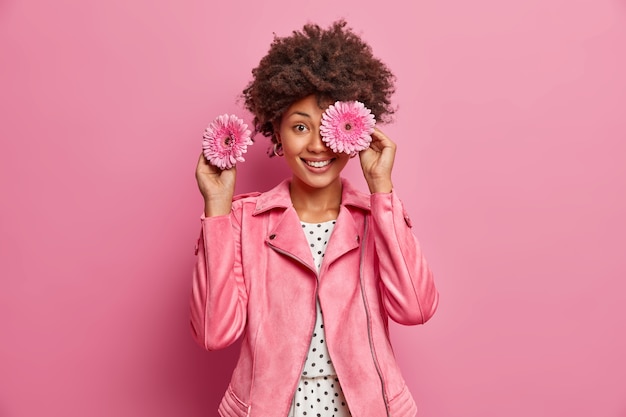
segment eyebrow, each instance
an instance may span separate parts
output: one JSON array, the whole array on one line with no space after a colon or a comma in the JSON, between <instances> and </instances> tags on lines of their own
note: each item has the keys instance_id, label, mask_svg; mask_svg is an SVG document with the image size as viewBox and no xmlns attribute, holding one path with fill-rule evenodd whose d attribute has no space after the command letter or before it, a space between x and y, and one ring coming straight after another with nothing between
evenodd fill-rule
<instances>
[{"instance_id":1,"label":"eyebrow","mask_svg":"<svg viewBox=\"0 0 626 417\"><path fill-rule=\"evenodd\" d=\"M288 115L287 117L291 117L295 115L299 115L305 117L311 118L311 116L305 112L299 111L296 110Z\"/></svg>"}]
</instances>

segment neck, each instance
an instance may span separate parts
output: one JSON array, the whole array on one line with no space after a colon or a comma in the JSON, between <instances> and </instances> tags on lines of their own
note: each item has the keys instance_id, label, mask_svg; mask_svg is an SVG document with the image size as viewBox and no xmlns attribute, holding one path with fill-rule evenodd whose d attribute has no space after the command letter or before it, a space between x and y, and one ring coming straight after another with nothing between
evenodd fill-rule
<instances>
[{"instance_id":1,"label":"neck","mask_svg":"<svg viewBox=\"0 0 626 417\"><path fill-rule=\"evenodd\" d=\"M314 188L302 183L298 179L293 178L290 185L290 195L294 208L298 214L300 220L313 223L326 221L336 219L338 215L341 202L342 183L339 177L331 184L323 188Z\"/></svg>"}]
</instances>

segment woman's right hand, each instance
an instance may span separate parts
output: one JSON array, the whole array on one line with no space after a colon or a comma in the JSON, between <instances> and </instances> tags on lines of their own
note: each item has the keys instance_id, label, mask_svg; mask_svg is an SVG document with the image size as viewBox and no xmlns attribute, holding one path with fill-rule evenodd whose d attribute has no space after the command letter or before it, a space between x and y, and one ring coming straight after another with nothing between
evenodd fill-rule
<instances>
[{"instance_id":1,"label":"woman's right hand","mask_svg":"<svg viewBox=\"0 0 626 417\"><path fill-rule=\"evenodd\" d=\"M201 152L197 165L195 174L199 189L203 197L205 205L204 213L206 217L225 215L231 212L232 200L234 194L236 175L236 167L224 170L222 170L209 163Z\"/></svg>"}]
</instances>

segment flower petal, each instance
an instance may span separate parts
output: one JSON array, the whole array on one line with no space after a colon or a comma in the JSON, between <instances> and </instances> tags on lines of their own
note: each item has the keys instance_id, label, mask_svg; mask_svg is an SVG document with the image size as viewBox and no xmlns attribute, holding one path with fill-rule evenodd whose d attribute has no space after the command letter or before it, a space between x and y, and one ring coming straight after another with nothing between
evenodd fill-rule
<instances>
[{"instance_id":1,"label":"flower petal","mask_svg":"<svg viewBox=\"0 0 626 417\"><path fill-rule=\"evenodd\" d=\"M320 131L323 140L332 151L338 153L345 152L351 155L355 154L362 150L367 148L371 142L371 135L374 131L375 121L375 117L367 107L362 103L358 101L337 101L326 109L322 116ZM345 127L349 125L349 130Z\"/></svg>"},{"instance_id":2,"label":"flower petal","mask_svg":"<svg viewBox=\"0 0 626 417\"><path fill-rule=\"evenodd\" d=\"M228 169L233 167L237 161L243 161L241 155L247 151L247 147L253 143L251 139L251 133L244 121L235 115L222 114L218 116L209 124L205 130L202 143L203 149L203 153L208 162L221 169Z\"/></svg>"}]
</instances>

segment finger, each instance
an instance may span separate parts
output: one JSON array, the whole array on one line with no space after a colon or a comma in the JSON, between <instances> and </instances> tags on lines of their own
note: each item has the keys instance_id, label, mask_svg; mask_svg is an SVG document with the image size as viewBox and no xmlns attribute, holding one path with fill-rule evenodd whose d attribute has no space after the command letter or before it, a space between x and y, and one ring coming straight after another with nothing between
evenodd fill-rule
<instances>
[{"instance_id":1,"label":"finger","mask_svg":"<svg viewBox=\"0 0 626 417\"><path fill-rule=\"evenodd\" d=\"M385 146L395 146L395 143L381 130L377 128L376 127L372 135L373 140L376 140L380 145Z\"/></svg>"},{"instance_id":2,"label":"finger","mask_svg":"<svg viewBox=\"0 0 626 417\"><path fill-rule=\"evenodd\" d=\"M217 167L210 163L202 153L199 157L198 163L196 169L196 175L219 175L221 170Z\"/></svg>"},{"instance_id":3,"label":"finger","mask_svg":"<svg viewBox=\"0 0 626 417\"><path fill-rule=\"evenodd\" d=\"M196 169L196 171L206 171L211 169L210 165L202 152L199 157Z\"/></svg>"},{"instance_id":4,"label":"finger","mask_svg":"<svg viewBox=\"0 0 626 417\"><path fill-rule=\"evenodd\" d=\"M199 156L198 162L198 166L201 166L208 165L208 162L202 151Z\"/></svg>"}]
</instances>

